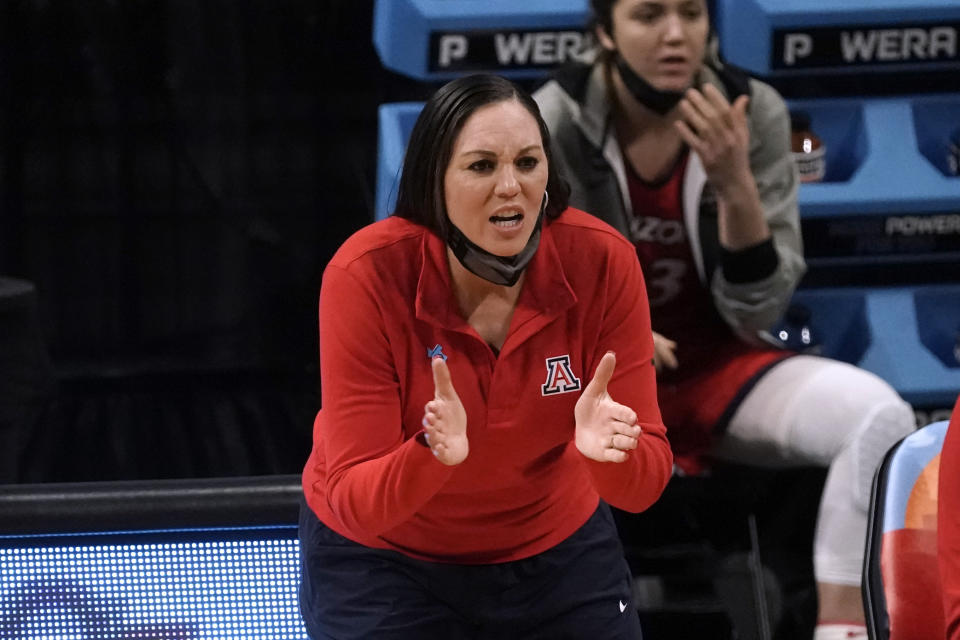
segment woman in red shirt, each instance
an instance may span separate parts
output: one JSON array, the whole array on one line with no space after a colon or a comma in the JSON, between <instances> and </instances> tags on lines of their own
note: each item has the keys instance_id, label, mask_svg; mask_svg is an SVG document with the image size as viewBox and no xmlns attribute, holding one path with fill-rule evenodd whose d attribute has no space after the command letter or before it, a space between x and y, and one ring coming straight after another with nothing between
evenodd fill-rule
<instances>
[{"instance_id":1,"label":"woman in red shirt","mask_svg":"<svg viewBox=\"0 0 960 640\"><path fill-rule=\"evenodd\" d=\"M470 76L446 84L426 104L410 136L394 216L360 230L341 247L325 269L320 296L320 352L323 407L314 424L314 446L302 478L307 506L301 511L301 611L312 638L596 638L640 638L639 619L631 602L632 582L608 504L630 511L644 510L658 498L671 475L672 457L656 400L654 354L645 286L633 246L608 225L566 204L569 191L552 163L548 131L532 98L510 82L495 76Z\"/></svg>"}]
</instances>

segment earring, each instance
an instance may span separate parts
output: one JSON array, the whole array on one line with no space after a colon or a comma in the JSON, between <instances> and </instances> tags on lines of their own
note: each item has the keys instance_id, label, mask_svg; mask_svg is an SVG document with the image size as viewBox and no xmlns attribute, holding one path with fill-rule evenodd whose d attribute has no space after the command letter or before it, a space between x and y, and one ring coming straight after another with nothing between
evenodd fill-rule
<instances>
[{"instance_id":1,"label":"earring","mask_svg":"<svg viewBox=\"0 0 960 640\"><path fill-rule=\"evenodd\" d=\"M549 195L547 191L546 192L545 190L540 213L542 215L544 214L549 201Z\"/></svg>"}]
</instances>

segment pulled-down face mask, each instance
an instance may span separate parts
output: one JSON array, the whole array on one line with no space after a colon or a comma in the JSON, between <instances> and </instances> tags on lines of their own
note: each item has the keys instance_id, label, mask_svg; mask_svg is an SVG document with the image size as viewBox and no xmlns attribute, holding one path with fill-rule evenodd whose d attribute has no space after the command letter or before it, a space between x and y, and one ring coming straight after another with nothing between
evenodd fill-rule
<instances>
[{"instance_id":1,"label":"pulled-down face mask","mask_svg":"<svg viewBox=\"0 0 960 640\"><path fill-rule=\"evenodd\" d=\"M655 88L630 68L628 64L618 52L615 59L615 65L625 86L637 101L662 116L669 112L683 97L685 92L679 91L662 91Z\"/></svg>"},{"instance_id":2,"label":"pulled-down face mask","mask_svg":"<svg viewBox=\"0 0 960 640\"><path fill-rule=\"evenodd\" d=\"M469 271L475 275L494 284L512 286L516 283L536 252L539 245L544 214L548 200L545 192L543 203L534 225L534 229L524 248L517 254L510 256L499 256L489 252L472 242L448 218L446 242L460 263Z\"/></svg>"}]
</instances>

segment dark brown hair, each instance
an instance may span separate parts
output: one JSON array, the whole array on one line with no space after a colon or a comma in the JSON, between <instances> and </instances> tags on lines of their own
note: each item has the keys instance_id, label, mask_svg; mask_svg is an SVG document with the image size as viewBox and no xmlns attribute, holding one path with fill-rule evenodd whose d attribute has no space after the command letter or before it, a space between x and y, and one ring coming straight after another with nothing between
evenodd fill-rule
<instances>
[{"instance_id":1,"label":"dark brown hair","mask_svg":"<svg viewBox=\"0 0 960 640\"><path fill-rule=\"evenodd\" d=\"M613 32L612 25L612 14L613 8L619 0L590 0L591 12L591 20L590 24L591 28L598 26L603 28L611 37ZM705 3L707 10L707 14L712 26L713 22L715 0L706 0Z\"/></svg>"},{"instance_id":2,"label":"dark brown hair","mask_svg":"<svg viewBox=\"0 0 960 640\"><path fill-rule=\"evenodd\" d=\"M454 143L468 118L483 106L515 99L533 116L538 125L548 165L547 193L549 197L545 216L555 218L568 206L570 189L552 158L549 131L536 103L528 93L507 79L491 74L477 74L462 77L445 84L426 102L413 128L408 142L399 183L394 215L411 220L445 236L447 220L443 179L452 154Z\"/></svg>"}]
</instances>

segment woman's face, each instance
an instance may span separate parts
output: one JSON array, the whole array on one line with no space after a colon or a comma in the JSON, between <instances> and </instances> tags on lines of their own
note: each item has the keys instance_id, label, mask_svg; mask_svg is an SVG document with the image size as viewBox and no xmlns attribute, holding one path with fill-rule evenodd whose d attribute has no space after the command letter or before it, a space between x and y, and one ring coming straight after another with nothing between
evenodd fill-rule
<instances>
[{"instance_id":1,"label":"woman's face","mask_svg":"<svg viewBox=\"0 0 960 640\"><path fill-rule=\"evenodd\" d=\"M524 248L534 229L548 180L548 167L539 128L535 119L519 101L509 100L483 106L469 116L454 143L450 161L444 176L445 202L449 219L468 239L490 253L500 256L514 256Z\"/></svg>"},{"instance_id":2,"label":"woman's face","mask_svg":"<svg viewBox=\"0 0 960 640\"><path fill-rule=\"evenodd\" d=\"M598 37L602 45L609 50L618 50L629 66L655 88L662 91L683 91L690 87L702 63L709 31L709 23L705 0L620 0L613 5L611 20L611 33L598 29Z\"/></svg>"}]
</instances>

